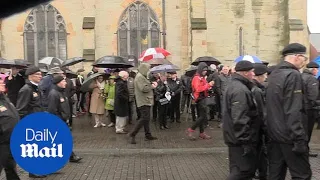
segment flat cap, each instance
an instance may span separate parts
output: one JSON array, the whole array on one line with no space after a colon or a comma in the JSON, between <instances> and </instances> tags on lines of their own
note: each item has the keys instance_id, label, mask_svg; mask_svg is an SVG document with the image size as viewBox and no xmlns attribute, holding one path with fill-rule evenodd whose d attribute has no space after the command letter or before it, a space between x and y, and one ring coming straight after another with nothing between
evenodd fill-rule
<instances>
[{"instance_id":1,"label":"flat cap","mask_svg":"<svg viewBox=\"0 0 320 180\"><path fill-rule=\"evenodd\" d=\"M308 63L306 67L309 68L319 68L319 65L315 62L312 61Z\"/></svg>"},{"instance_id":2,"label":"flat cap","mask_svg":"<svg viewBox=\"0 0 320 180\"><path fill-rule=\"evenodd\" d=\"M57 84L61 82L63 79L64 81L64 77L59 75L60 76L56 76L54 77L52 82L54 83L52 84Z\"/></svg>"},{"instance_id":3,"label":"flat cap","mask_svg":"<svg viewBox=\"0 0 320 180\"><path fill-rule=\"evenodd\" d=\"M284 56L292 54L306 54L306 47L304 45L297 43L294 43L290 44L283 49L282 54Z\"/></svg>"},{"instance_id":4,"label":"flat cap","mask_svg":"<svg viewBox=\"0 0 320 180\"><path fill-rule=\"evenodd\" d=\"M245 61L241 61L236 64L235 69L236 72L241 71L249 71L253 69L254 69L253 63L243 60Z\"/></svg>"},{"instance_id":5,"label":"flat cap","mask_svg":"<svg viewBox=\"0 0 320 180\"><path fill-rule=\"evenodd\" d=\"M259 76L264 74L267 73L268 68L267 67L266 65L262 64L255 64L254 67L254 72L256 76Z\"/></svg>"},{"instance_id":6,"label":"flat cap","mask_svg":"<svg viewBox=\"0 0 320 180\"><path fill-rule=\"evenodd\" d=\"M25 73L26 76L34 74L38 72L41 72L39 68L35 66L31 66L29 67L28 67Z\"/></svg>"}]
</instances>

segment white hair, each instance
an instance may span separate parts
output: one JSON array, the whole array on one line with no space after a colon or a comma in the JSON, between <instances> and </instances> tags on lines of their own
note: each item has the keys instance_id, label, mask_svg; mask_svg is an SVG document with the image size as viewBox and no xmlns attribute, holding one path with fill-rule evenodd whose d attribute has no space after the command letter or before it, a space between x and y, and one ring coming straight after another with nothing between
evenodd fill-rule
<instances>
[{"instance_id":1,"label":"white hair","mask_svg":"<svg viewBox=\"0 0 320 180\"><path fill-rule=\"evenodd\" d=\"M120 71L119 74L120 77L122 78L126 76L129 76L129 73L126 71Z\"/></svg>"}]
</instances>

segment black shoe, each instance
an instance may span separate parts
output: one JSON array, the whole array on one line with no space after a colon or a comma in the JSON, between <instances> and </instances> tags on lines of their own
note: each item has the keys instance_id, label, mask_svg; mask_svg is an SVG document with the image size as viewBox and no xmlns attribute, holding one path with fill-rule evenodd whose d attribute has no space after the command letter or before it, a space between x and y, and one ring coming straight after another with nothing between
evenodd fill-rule
<instances>
[{"instance_id":1,"label":"black shoe","mask_svg":"<svg viewBox=\"0 0 320 180\"><path fill-rule=\"evenodd\" d=\"M129 138L129 143L132 144L137 144L135 138L135 136L133 136L130 134L128 134Z\"/></svg>"},{"instance_id":2,"label":"black shoe","mask_svg":"<svg viewBox=\"0 0 320 180\"><path fill-rule=\"evenodd\" d=\"M176 120L172 119L170 121L171 123L175 123L173 122Z\"/></svg>"},{"instance_id":3,"label":"black shoe","mask_svg":"<svg viewBox=\"0 0 320 180\"><path fill-rule=\"evenodd\" d=\"M83 158L75 155L74 155L70 157L69 162L73 163L77 163L81 161L82 159Z\"/></svg>"},{"instance_id":4,"label":"black shoe","mask_svg":"<svg viewBox=\"0 0 320 180\"><path fill-rule=\"evenodd\" d=\"M167 126L164 126L165 129L171 129Z\"/></svg>"},{"instance_id":5,"label":"black shoe","mask_svg":"<svg viewBox=\"0 0 320 180\"><path fill-rule=\"evenodd\" d=\"M181 121L180 120L176 120L177 123L181 123Z\"/></svg>"},{"instance_id":6,"label":"black shoe","mask_svg":"<svg viewBox=\"0 0 320 180\"><path fill-rule=\"evenodd\" d=\"M319 155L317 153L309 152L309 157L317 157Z\"/></svg>"},{"instance_id":7,"label":"black shoe","mask_svg":"<svg viewBox=\"0 0 320 180\"><path fill-rule=\"evenodd\" d=\"M160 130L165 130L165 128L166 127L162 126L161 125Z\"/></svg>"},{"instance_id":8,"label":"black shoe","mask_svg":"<svg viewBox=\"0 0 320 180\"><path fill-rule=\"evenodd\" d=\"M48 176L42 175L37 175L29 173L29 177L32 178L44 178Z\"/></svg>"},{"instance_id":9,"label":"black shoe","mask_svg":"<svg viewBox=\"0 0 320 180\"><path fill-rule=\"evenodd\" d=\"M144 138L146 139L144 140L148 141L157 140L158 138L151 136L149 136Z\"/></svg>"}]
</instances>

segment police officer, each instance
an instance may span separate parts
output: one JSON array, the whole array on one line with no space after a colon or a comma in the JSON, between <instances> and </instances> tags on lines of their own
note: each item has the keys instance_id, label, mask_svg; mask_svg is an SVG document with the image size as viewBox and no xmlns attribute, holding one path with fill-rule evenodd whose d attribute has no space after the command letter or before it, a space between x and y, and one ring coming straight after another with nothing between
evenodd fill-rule
<instances>
[{"instance_id":1,"label":"police officer","mask_svg":"<svg viewBox=\"0 0 320 180\"><path fill-rule=\"evenodd\" d=\"M42 107L41 100L41 95L38 86L42 78L42 74L39 68L34 66L30 66L26 71L25 74L28 78L25 85L20 89L18 96L17 102L17 106L16 107L21 118L33 113L38 112L45 111ZM34 178L43 178L47 176L41 176L29 173L29 177Z\"/></svg>"},{"instance_id":2,"label":"police officer","mask_svg":"<svg viewBox=\"0 0 320 180\"><path fill-rule=\"evenodd\" d=\"M6 174L6 178L9 180L20 180L16 170L16 164L12 156L10 149L10 140L11 134L15 126L19 120L20 118L18 113L14 106L10 101L4 94L5 90L5 85L4 81L0 78L0 174L3 168L4 168Z\"/></svg>"},{"instance_id":3,"label":"police officer","mask_svg":"<svg viewBox=\"0 0 320 180\"><path fill-rule=\"evenodd\" d=\"M177 78L177 73L175 72L171 72L169 73L170 77L168 79L168 84L169 88L171 91L171 97L172 95L171 103L170 114L171 122L177 121L175 122L180 123L181 123L180 118L180 103L182 87L182 84L179 78Z\"/></svg>"},{"instance_id":4,"label":"police officer","mask_svg":"<svg viewBox=\"0 0 320 180\"><path fill-rule=\"evenodd\" d=\"M54 114L67 123L67 119L68 121L72 115L70 109L69 103L69 99L65 92L66 87L67 83L64 77L60 75L61 76L55 76L52 81L54 85L52 90L49 92L48 99L50 103L48 103L48 112ZM72 151L72 155L70 157L69 161L75 163L79 162L82 158L77 156Z\"/></svg>"},{"instance_id":5,"label":"police officer","mask_svg":"<svg viewBox=\"0 0 320 180\"><path fill-rule=\"evenodd\" d=\"M306 53L306 47L298 43L292 43L283 49L282 53L284 60L277 65L268 78L268 86L266 96L267 117L266 119L268 135L270 141L268 144L269 170L269 179L276 180L280 180L285 179L287 170L288 167L291 175L296 179L311 179L312 172L311 171L308 154L308 135L306 114L303 102L303 83L301 75L299 71L305 64L307 60Z\"/></svg>"},{"instance_id":6,"label":"police officer","mask_svg":"<svg viewBox=\"0 0 320 180\"><path fill-rule=\"evenodd\" d=\"M315 121L317 119L320 106L320 101L318 100L317 100L319 92L319 85L318 80L314 77L318 74L318 70L319 66L318 64L314 62L309 62L311 63L307 64L307 69L303 70L302 77L304 85L304 89L305 101L304 101L308 119L308 135L309 139L308 142L310 142ZM313 153L309 152L309 156L313 157L317 157L317 153Z\"/></svg>"},{"instance_id":7,"label":"police officer","mask_svg":"<svg viewBox=\"0 0 320 180\"><path fill-rule=\"evenodd\" d=\"M253 81L254 85L252 89L253 96L257 106L258 115L256 119L255 118L256 123L254 123L258 126L254 127L257 131L256 135L258 140L257 149L258 156L257 159L257 168L256 177L261 180L267 180L267 173L268 163L267 159L266 140L266 129L265 125L266 109L266 103L265 99L266 93L266 87L262 84L266 81L267 77L267 66L264 64L256 64L254 67L254 73L255 75Z\"/></svg>"},{"instance_id":8,"label":"police officer","mask_svg":"<svg viewBox=\"0 0 320 180\"><path fill-rule=\"evenodd\" d=\"M256 134L257 121L255 120L257 116L257 111L251 90L253 85L251 81L254 75L253 69L254 67L252 63L248 61L242 61L237 63L235 69L236 73L233 74L225 93L222 110L223 110L222 118L223 122L223 133L225 142L229 149L229 162L230 174L228 178L229 180L240 179L250 179L254 177L256 166L256 149L258 141Z\"/></svg>"}]
</instances>

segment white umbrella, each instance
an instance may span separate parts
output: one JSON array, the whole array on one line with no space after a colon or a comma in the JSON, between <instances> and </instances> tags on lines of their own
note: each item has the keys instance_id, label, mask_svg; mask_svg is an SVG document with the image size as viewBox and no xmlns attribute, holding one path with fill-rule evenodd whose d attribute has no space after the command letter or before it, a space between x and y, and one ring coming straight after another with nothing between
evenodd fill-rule
<instances>
[{"instance_id":1,"label":"white umbrella","mask_svg":"<svg viewBox=\"0 0 320 180\"><path fill-rule=\"evenodd\" d=\"M46 57L42 58L39 62L39 63L48 65L50 69L51 68L54 67L61 66L61 65L63 62L64 61L60 59L55 57Z\"/></svg>"}]
</instances>

